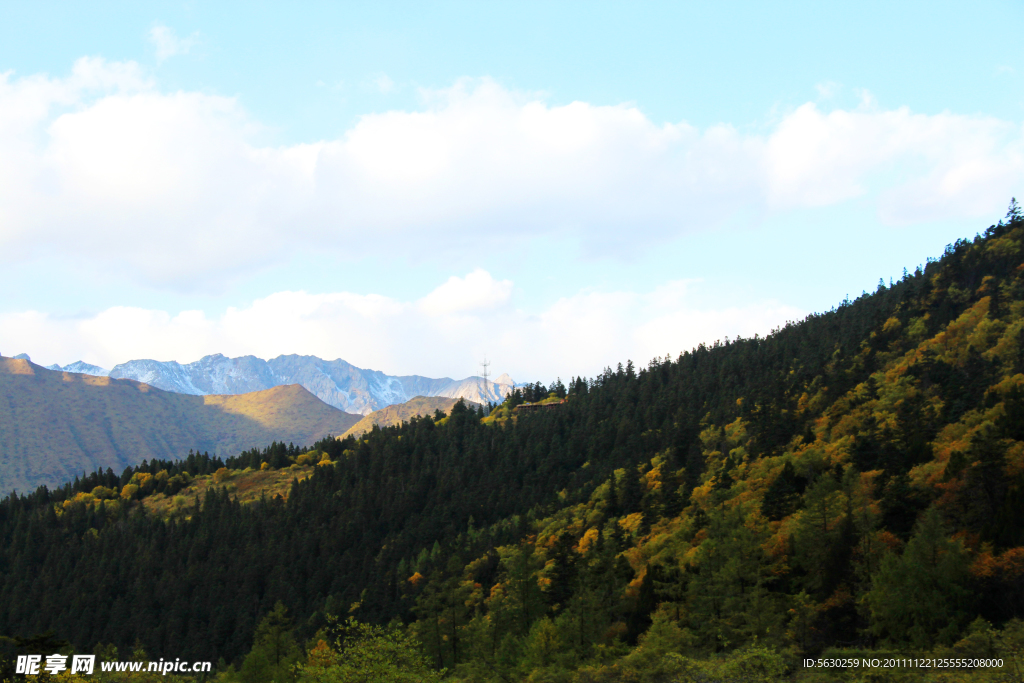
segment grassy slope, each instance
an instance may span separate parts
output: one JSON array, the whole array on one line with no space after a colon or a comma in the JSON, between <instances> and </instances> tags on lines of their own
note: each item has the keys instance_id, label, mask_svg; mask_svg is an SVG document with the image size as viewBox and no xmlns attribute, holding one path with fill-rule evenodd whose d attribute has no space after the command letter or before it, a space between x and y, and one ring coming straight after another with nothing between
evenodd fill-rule
<instances>
[{"instance_id":1,"label":"grassy slope","mask_svg":"<svg viewBox=\"0 0 1024 683\"><path fill-rule=\"evenodd\" d=\"M21 359L0 358L0 490L30 490L41 484L58 485L86 471L109 467L117 471L148 458L176 459L184 456L190 448L230 455L247 448L265 445L273 440L308 444L329 434L342 434L360 418L327 405L296 384L235 396L191 396L162 391L135 381L50 371Z\"/></svg>"},{"instance_id":2,"label":"grassy slope","mask_svg":"<svg viewBox=\"0 0 1024 683\"><path fill-rule=\"evenodd\" d=\"M342 435L359 437L372 429L375 424L381 427L398 425L414 417L428 415L433 415L436 410L440 410L445 413L449 413L458 399L445 397L428 397L418 396L402 404L392 405L371 413L363 418ZM466 403L474 408L477 404L467 401Z\"/></svg>"},{"instance_id":3,"label":"grassy slope","mask_svg":"<svg viewBox=\"0 0 1024 683\"><path fill-rule=\"evenodd\" d=\"M196 477L175 495L169 496L162 493L153 494L142 499L142 504L148 511L165 519L176 514L188 515L195 504L197 497L201 504L205 498L206 492L212 488L226 487L232 497L244 504L254 502L264 497L270 499L280 496L287 501L294 480L303 480L312 475L315 466L294 466L282 469L231 471L228 476L220 480L212 475Z\"/></svg>"}]
</instances>

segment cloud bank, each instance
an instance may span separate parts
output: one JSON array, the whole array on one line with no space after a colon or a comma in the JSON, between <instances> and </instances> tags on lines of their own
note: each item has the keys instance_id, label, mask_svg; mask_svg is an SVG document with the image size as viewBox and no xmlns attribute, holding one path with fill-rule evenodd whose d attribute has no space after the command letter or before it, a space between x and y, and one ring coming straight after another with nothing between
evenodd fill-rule
<instances>
[{"instance_id":1,"label":"cloud bank","mask_svg":"<svg viewBox=\"0 0 1024 683\"><path fill-rule=\"evenodd\" d=\"M365 115L340 138L285 146L259 145L260 128L236 99L197 92L162 92L137 64L80 59L67 77L0 75L0 264L57 255L80 259L153 285L188 291L283 262L298 249L316 249L354 258L382 249L411 260L467 256L543 235L574 239L591 255L626 255L717 224L739 210L763 214L869 197L883 220L893 225L940 218L989 216L1024 181L1024 132L1019 124L982 116L916 114L906 109L883 110L867 100L856 109L824 111L812 102L796 108L759 132L744 132L725 124L700 130L686 123L655 123L631 105L602 106L579 101L557 107L486 80L464 80L445 90L424 92L421 109ZM165 57L188 48L171 34L152 37Z\"/></svg>"},{"instance_id":2,"label":"cloud bank","mask_svg":"<svg viewBox=\"0 0 1024 683\"><path fill-rule=\"evenodd\" d=\"M169 312L116 306L89 317L55 317L39 312L0 313L0 337L4 356L28 351L36 362L66 364L80 359L109 368L120 362L140 358L188 362L216 351L231 356L251 354L264 358L293 353L344 359L356 365L396 374L464 377L478 372L485 353L498 372L510 372L518 381L564 379L571 375L594 376L607 365L630 359L639 364L727 336L766 334L774 327L802 317L804 312L769 301L721 310L703 310L688 291L694 283L672 282L646 292L610 292L586 291L560 299L538 314L529 314L512 306L513 283L497 280L479 268L463 277L453 277L419 300L401 301L382 296L345 293L279 292L211 318L198 311Z\"/></svg>"}]
</instances>

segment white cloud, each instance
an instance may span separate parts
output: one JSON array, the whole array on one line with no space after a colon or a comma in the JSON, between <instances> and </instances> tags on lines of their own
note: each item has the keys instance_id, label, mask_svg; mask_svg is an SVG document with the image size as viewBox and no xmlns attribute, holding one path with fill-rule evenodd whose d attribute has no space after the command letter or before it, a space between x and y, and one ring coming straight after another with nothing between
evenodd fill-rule
<instances>
[{"instance_id":1,"label":"white cloud","mask_svg":"<svg viewBox=\"0 0 1024 683\"><path fill-rule=\"evenodd\" d=\"M149 39L155 49L158 64L171 57L188 53L198 40L198 32L186 38L179 38L172 28L162 25L156 25L149 31Z\"/></svg>"},{"instance_id":2,"label":"white cloud","mask_svg":"<svg viewBox=\"0 0 1024 683\"><path fill-rule=\"evenodd\" d=\"M766 154L769 204L777 208L824 206L867 194L870 185L880 180L884 182L878 202L879 214L887 223L898 224L949 217L983 216L1000 207L1024 179L1024 131L1020 126L990 118L958 116L947 113L932 115L913 114L906 108L882 112L870 106L852 111L838 110L825 114L812 104L805 104L784 119L767 141Z\"/></svg>"},{"instance_id":3,"label":"white cloud","mask_svg":"<svg viewBox=\"0 0 1024 683\"><path fill-rule=\"evenodd\" d=\"M488 272L478 268L463 278L453 276L444 284L435 289L420 302L421 308L429 314L467 313L498 308L508 303L512 294L513 284L510 280L495 281Z\"/></svg>"},{"instance_id":4,"label":"white cloud","mask_svg":"<svg viewBox=\"0 0 1024 683\"><path fill-rule=\"evenodd\" d=\"M788 320L802 317L803 312L768 300L716 312L698 307L686 290L692 283L674 281L649 292L612 292L584 291L559 300L536 316L511 307L512 282L496 280L479 268L462 278L454 276L418 301L399 301L385 296L332 293L280 292L212 318L199 311L170 312L117 306L88 317L59 318L32 311L0 315L0 336L5 356L28 351L37 362L66 364L81 359L106 367L131 359L148 358L186 362L217 351L232 356L250 354L268 358L284 353L311 354L330 359L340 357L354 364L396 374L463 377L474 373L485 352L499 371L506 371L521 381L598 374L604 366L632 358L637 364L729 336L763 334Z\"/></svg>"},{"instance_id":5,"label":"white cloud","mask_svg":"<svg viewBox=\"0 0 1024 683\"><path fill-rule=\"evenodd\" d=\"M512 92L489 80L463 80L448 90L427 92L423 109L365 115L339 139L276 147L255 144L258 127L236 99L195 92L162 93L135 64L85 59L65 78L0 76L0 264L56 255L78 258L106 271L181 290L208 288L262 266L283 263L299 249L312 249L354 259L385 247L398 258L474 260L473 254L541 236L573 239L585 253L626 256L693 231L711 228L739 210L753 215L870 197L884 221L895 224L945 217L990 217L1024 182L1024 132L1019 125L988 117L878 109L868 98L857 109L825 111L808 103L785 115L764 134L745 133L725 124L701 130L685 123L655 124L633 105L600 106L579 101L558 107Z\"/></svg>"}]
</instances>

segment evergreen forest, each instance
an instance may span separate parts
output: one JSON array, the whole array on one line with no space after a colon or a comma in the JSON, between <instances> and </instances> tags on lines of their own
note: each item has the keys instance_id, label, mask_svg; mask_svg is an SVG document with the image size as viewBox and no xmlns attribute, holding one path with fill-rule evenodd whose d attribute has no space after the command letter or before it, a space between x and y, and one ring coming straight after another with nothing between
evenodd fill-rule
<instances>
[{"instance_id":1,"label":"evergreen forest","mask_svg":"<svg viewBox=\"0 0 1024 683\"><path fill-rule=\"evenodd\" d=\"M0 504L0 679L14 679L12 658L44 643L69 651L212 661L219 681L474 681L478 682L1024 680L1024 217L1014 201L1005 220L874 291L760 337L727 339L640 367L621 363L594 377L527 386L486 412L464 406L353 436L300 446L276 443L225 459L199 453L81 477L59 488L9 494ZM938 661L1001 662L999 667L828 669L804 666L805 660L898 656ZM243 503L238 493L244 477L269 470L288 484Z\"/></svg>"}]
</instances>

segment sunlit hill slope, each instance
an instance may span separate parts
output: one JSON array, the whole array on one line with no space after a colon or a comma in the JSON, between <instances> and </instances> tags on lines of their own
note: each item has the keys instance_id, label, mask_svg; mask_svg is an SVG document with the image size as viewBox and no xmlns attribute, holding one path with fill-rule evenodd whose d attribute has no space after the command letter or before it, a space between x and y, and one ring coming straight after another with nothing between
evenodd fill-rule
<instances>
[{"instance_id":1,"label":"sunlit hill slope","mask_svg":"<svg viewBox=\"0 0 1024 683\"><path fill-rule=\"evenodd\" d=\"M300 386L288 385L246 394L226 396L192 396L166 392L136 381L50 371L24 360L0 357L0 490L30 490L39 485L57 485L87 471L109 467L118 472L147 458L178 459L192 449L227 455L275 441L309 444L329 434L342 434L361 418L328 406Z\"/></svg>"}]
</instances>

